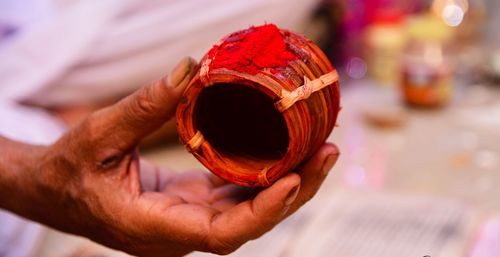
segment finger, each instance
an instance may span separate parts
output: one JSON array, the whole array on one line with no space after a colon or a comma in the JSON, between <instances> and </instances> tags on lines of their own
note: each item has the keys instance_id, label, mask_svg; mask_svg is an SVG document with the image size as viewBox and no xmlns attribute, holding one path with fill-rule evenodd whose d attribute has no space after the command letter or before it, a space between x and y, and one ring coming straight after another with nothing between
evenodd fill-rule
<instances>
[{"instance_id":1,"label":"finger","mask_svg":"<svg viewBox=\"0 0 500 257\"><path fill-rule=\"evenodd\" d=\"M95 128L96 142L109 146L109 143L118 145L114 146L121 150L134 146L144 137L157 129L174 115L179 99L185 88L193 76L196 70L196 62L190 58L186 58L179 63L172 71L169 76L154 82L140 89L133 94L125 98L116 104L104 109L103 109L90 117L91 126Z\"/></svg>"},{"instance_id":2,"label":"finger","mask_svg":"<svg viewBox=\"0 0 500 257\"><path fill-rule=\"evenodd\" d=\"M158 191L159 185L159 169L153 164L146 160L142 159L140 159L140 175L141 187L143 191Z\"/></svg>"},{"instance_id":3,"label":"finger","mask_svg":"<svg viewBox=\"0 0 500 257\"><path fill-rule=\"evenodd\" d=\"M260 236L271 229L282 220L286 212L295 199L300 188L300 178L296 173L291 173L277 181L272 186L261 191L254 199L243 202L228 210L214 217L211 223L210 236L208 242L210 250L219 253L228 253L235 250L244 243Z\"/></svg>"},{"instance_id":4,"label":"finger","mask_svg":"<svg viewBox=\"0 0 500 257\"><path fill-rule=\"evenodd\" d=\"M307 162L299 169L298 173L301 178L301 188L296 200L295 200L287 214L290 215L307 202L316 194L324 180L338 159L340 153L338 147L333 144L325 144Z\"/></svg>"}]
</instances>

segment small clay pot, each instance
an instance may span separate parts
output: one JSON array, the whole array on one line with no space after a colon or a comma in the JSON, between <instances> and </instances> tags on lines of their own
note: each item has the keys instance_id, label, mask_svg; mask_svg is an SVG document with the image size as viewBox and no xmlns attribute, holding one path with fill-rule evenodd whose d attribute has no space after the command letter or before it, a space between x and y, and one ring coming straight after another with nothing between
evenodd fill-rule
<instances>
[{"instance_id":1,"label":"small clay pot","mask_svg":"<svg viewBox=\"0 0 500 257\"><path fill-rule=\"evenodd\" d=\"M202 58L200 70L190 83L180 101L177 111L177 128L181 139L192 154L213 173L226 180L242 186L268 186L309 158L324 142L334 128L339 110L339 85L337 73L322 51L311 41L300 35L284 30L278 30L288 50L296 57L286 62L285 66L260 67L256 74L247 73L238 69L218 66L214 69L214 58L220 58L213 52L226 42L238 40L238 35L244 35L260 27L253 27L227 36ZM269 54L262 51L262 55Z\"/></svg>"}]
</instances>

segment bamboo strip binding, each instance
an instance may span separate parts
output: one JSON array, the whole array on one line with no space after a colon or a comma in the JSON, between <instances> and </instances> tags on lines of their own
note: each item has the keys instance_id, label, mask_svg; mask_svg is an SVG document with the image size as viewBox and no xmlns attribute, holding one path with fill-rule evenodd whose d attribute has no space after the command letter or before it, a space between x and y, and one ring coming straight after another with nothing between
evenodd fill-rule
<instances>
[{"instance_id":1,"label":"bamboo strip binding","mask_svg":"<svg viewBox=\"0 0 500 257\"><path fill-rule=\"evenodd\" d=\"M268 179L267 176L267 172L269 171L269 167L265 167L258 175L258 179L259 183L263 186L269 186L271 184Z\"/></svg>"},{"instance_id":2,"label":"bamboo strip binding","mask_svg":"<svg viewBox=\"0 0 500 257\"><path fill-rule=\"evenodd\" d=\"M187 146L190 151L197 151L201 146L204 142L205 140L202 133L199 131L197 131L193 137L187 142Z\"/></svg>"},{"instance_id":3,"label":"bamboo strip binding","mask_svg":"<svg viewBox=\"0 0 500 257\"><path fill-rule=\"evenodd\" d=\"M275 104L276 108L281 112L282 112L288 109L292 106L298 101L307 99L314 93L338 81L338 73L334 70L315 79L311 80L304 75L304 84L291 92L283 89L281 93L283 98Z\"/></svg>"}]
</instances>

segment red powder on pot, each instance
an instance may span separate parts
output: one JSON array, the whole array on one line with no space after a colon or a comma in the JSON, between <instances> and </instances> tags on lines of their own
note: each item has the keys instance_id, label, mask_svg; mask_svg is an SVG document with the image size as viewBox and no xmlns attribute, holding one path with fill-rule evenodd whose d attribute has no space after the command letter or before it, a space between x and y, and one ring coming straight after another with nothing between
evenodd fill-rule
<instances>
[{"instance_id":1,"label":"red powder on pot","mask_svg":"<svg viewBox=\"0 0 500 257\"><path fill-rule=\"evenodd\" d=\"M287 48L282 35L277 27L273 24L267 24L262 26L254 27L232 34L225 38L223 42L219 45L215 45L209 52L209 57L212 61L210 65L210 69L224 68L254 75L264 68L272 68L285 67L289 61L296 59L296 55Z\"/></svg>"}]
</instances>

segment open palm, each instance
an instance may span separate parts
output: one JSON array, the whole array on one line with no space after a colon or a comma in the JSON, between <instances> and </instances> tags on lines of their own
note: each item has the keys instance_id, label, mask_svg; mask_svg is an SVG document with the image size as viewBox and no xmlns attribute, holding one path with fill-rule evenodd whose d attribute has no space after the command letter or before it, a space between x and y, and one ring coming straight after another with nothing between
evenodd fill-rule
<instances>
[{"instance_id":1,"label":"open palm","mask_svg":"<svg viewBox=\"0 0 500 257\"><path fill-rule=\"evenodd\" d=\"M247 241L257 238L272 228L283 219L294 212L306 202L314 196L326 175L338 155L336 147L332 145L325 145L296 173L292 173L282 178L269 188L261 190L242 187L226 183L213 175L200 171L194 171L178 173L156 168L152 164L144 163L141 170L144 192L141 196L153 207L150 212L158 212L167 222L166 226L172 229L176 235L184 235L190 240L188 249L192 249L193 243L198 240L199 247L195 250L202 250L222 254L234 251ZM180 248L176 242L175 248Z\"/></svg>"}]
</instances>

